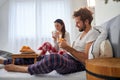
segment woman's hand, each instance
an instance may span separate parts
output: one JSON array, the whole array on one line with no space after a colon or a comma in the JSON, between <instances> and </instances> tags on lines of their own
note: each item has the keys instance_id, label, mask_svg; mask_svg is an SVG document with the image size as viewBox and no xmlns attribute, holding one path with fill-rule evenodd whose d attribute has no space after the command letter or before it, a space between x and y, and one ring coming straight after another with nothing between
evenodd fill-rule
<instances>
[{"instance_id":1,"label":"woman's hand","mask_svg":"<svg viewBox=\"0 0 120 80\"><path fill-rule=\"evenodd\" d=\"M52 33L52 37L56 42L59 37L59 34L61 34L57 31L53 31Z\"/></svg>"}]
</instances>

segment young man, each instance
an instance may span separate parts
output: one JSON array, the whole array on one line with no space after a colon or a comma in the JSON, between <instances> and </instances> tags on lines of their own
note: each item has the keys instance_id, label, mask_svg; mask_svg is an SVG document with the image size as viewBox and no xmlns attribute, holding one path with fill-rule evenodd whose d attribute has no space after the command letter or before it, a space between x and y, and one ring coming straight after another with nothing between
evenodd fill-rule
<instances>
[{"instance_id":1,"label":"young man","mask_svg":"<svg viewBox=\"0 0 120 80\"><path fill-rule=\"evenodd\" d=\"M74 72L81 71L85 70L85 60L88 59L88 55L89 49L91 45L96 39L99 34L100 33L93 29L92 28L91 23L93 19L92 14L92 12L86 8L83 8L79 9L80 10L74 12L73 16L75 20L76 23L76 27L80 30L78 31L82 32L75 41L74 45L72 46L74 47L69 46L66 42L67 41L63 41L59 43L59 46L67 51L68 53L62 55L58 54L54 54L46 55L42 58L37 63L30 65L27 67L19 66L11 64L10 65L6 65L5 68L8 72L9 71L26 72L31 74L32 75L39 74L43 74L48 73L54 70L56 70L58 73L63 74L73 73Z\"/></svg>"}]
</instances>

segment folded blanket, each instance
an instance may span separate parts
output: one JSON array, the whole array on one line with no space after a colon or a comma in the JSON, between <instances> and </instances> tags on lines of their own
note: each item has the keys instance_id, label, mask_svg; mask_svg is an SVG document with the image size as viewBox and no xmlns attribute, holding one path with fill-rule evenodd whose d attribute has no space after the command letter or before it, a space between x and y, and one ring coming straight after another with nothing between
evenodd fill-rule
<instances>
[{"instance_id":1,"label":"folded blanket","mask_svg":"<svg viewBox=\"0 0 120 80\"><path fill-rule=\"evenodd\" d=\"M0 51L0 56L8 59L11 58L12 53L10 52L5 51L1 50Z\"/></svg>"}]
</instances>

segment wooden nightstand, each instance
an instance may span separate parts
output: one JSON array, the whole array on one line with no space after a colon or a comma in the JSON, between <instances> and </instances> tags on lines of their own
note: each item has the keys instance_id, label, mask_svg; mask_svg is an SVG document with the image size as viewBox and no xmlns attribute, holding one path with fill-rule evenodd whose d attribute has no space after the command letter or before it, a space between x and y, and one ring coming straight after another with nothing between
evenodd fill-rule
<instances>
[{"instance_id":1,"label":"wooden nightstand","mask_svg":"<svg viewBox=\"0 0 120 80\"><path fill-rule=\"evenodd\" d=\"M13 54L12 57L13 61L12 64L16 63L15 62L15 59L18 58L34 58L34 63L36 63L38 54L32 53L30 54Z\"/></svg>"},{"instance_id":2,"label":"wooden nightstand","mask_svg":"<svg viewBox=\"0 0 120 80\"><path fill-rule=\"evenodd\" d=\"M98 59L94 59L86 60L86 70L87 80L120 80L120 58L100 58Z\"/></svg>"}]
</instances>

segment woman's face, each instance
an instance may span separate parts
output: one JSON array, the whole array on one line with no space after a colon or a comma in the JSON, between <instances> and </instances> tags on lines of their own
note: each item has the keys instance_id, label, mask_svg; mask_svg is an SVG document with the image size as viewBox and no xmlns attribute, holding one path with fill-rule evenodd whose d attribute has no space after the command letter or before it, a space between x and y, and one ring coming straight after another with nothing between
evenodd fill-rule
<instances>
[{"instance_id":1,"label":"woman's face","mask_svg":"<svg viewBox=\"0 0 120 80\"><path fill-rule=\"evenodd\" d=\"M54 24L57 31L61 31L62 27L63 26L59 23L55 22Z\"/></svg>"}]
</instances>

